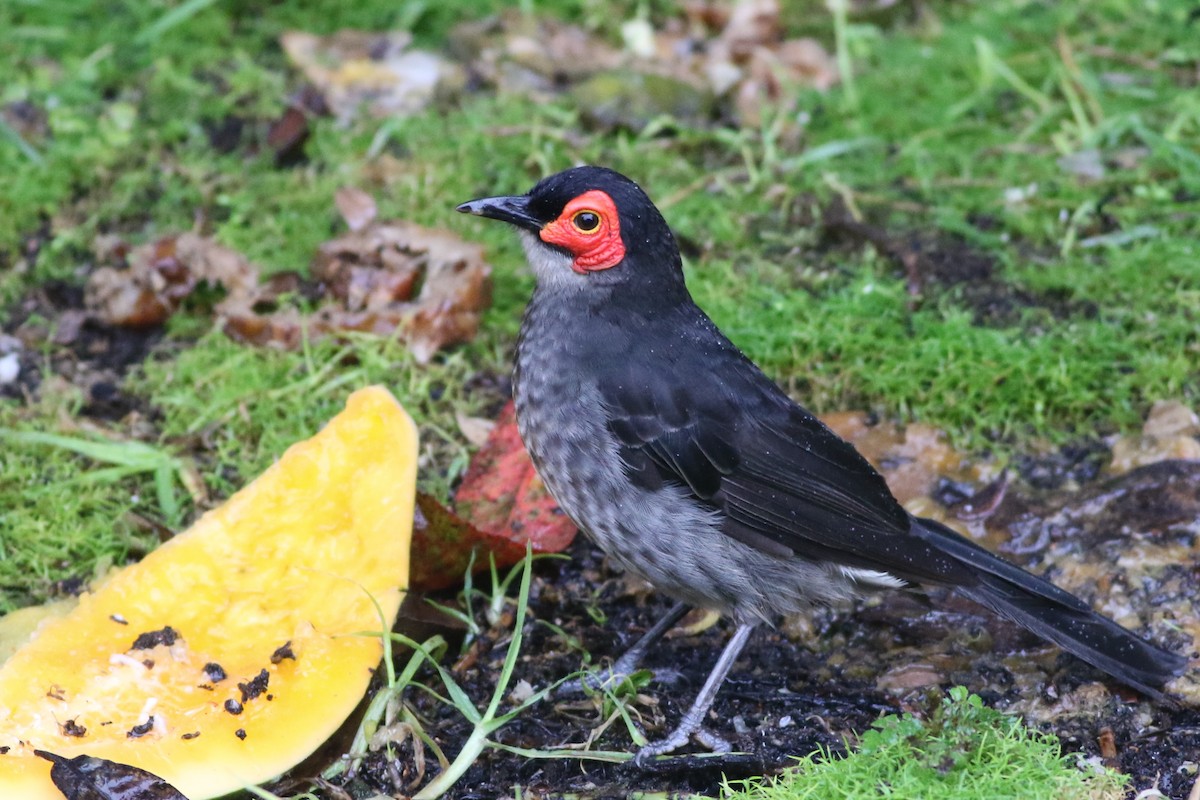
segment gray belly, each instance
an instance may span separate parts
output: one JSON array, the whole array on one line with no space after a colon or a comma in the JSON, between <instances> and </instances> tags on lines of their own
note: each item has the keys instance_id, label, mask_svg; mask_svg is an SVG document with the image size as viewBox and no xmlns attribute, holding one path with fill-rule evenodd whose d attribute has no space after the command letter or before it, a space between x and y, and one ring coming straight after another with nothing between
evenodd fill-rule
<instances>
[{"instance_id":1,"label":"gray belly","mask_svg":"<svg viewBox=\"0 0 1200 800\"><path fill-rule=\"evenodd\" d=\"M833 566L766 554L727 536L720 530L721 516L700 506L684 487L670 483L653 492L638 487L625 478L616 438L607 430L599 391L575 366L552 363L555 343L531 341L523 337L519 345L514 394L520 433L542 479L565 513L619 566L644 578L659 590L691 605L714 609L745 622L851 597L863 588L853 576Z\"/></svg>"}]
</instances>

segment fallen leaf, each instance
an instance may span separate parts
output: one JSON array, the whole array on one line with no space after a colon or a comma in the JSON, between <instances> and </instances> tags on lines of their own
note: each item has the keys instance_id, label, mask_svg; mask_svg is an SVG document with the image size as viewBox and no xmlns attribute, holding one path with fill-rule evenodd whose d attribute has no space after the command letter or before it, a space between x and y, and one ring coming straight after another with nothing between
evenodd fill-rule
<instances>
[{"instance_id":1,"label":"fallen leaf","mask_svg":"<svg viewBox=\"0 0 1200 800\"><path fill-rule=\"evenodd\" d=\"M896 695L903 695L918 689L930 686L937 686L945 679L945 675L933 665L925 663L913 663L895 666L876 679L876 689L885 692Z\"/></svg>"},{"instance_id":2,"label":"fallen leaf","mask_svg":"<svg viewBox=\"0 0 1200 800\"><path fill-rule=\"evenodd\" d=\"M1196 438L1200 431L1200 419L1192 409L1176 401L1158 401L1152 406L1140 434L1119 436L1112 444L1112 455L1107 471L1113 474L1124 474L1136 468L1167 460L1200 460L1200 441Z\"/></svg>"},{"instance_id":3,"label":"fallen leaf","mask_svg":"<svg viewBox=\"0 0 1200 800\"><path fill-rule=\"evenodd\" d=\"M247 296L257 284L259 270L239 253L209 238L192 233L182 233L161 238L128 251L125 267L104 266L94 271L85 284L84 307L104 322L124 327L141 328L161 325L202 282L225 288L229 296ZM103 244L107 251L120 256L124 250L107 242Z\"/></svg>"},{"instance_id":4,"label":"fallen leaf","mask_svg":"<svg viewBox=\"0 0 1200 800\"><path fill-rule=\"evenodd\" d=\"M736 117L743 126L758 126L764 110L787 110L796 105L796 87L809 86L824 91L836 84L839 78L836 62L820 42L812 38L784 40L778 0L742 0L733 6L728 22L705 52L704 71L719 94L728 91L732 96Z\"/></svg>"},{"instance_id":5,"label":"fallen leaf","mask_svg":"<svg viewBox=\"0 0 1200 800\"><path fill-rule=\"evenodd\" d=\"M328 303L309 316L291 308L264 314L258 311L265 297L252 295L227 298L218 306L224 330L233 338L256 344L296 349L306 338L350 330L388 335L399 329L418 361L425 364L439 348L473 339L491 297L491 267L484 261L482 248L446 231L430 229L402 221L380 221L321 245L309 270L337 303Z\"/></svg>"},{"instance_id":6,"label":"fallen leaf","mask_svg":"<svg viewBox=\"0 0 1200 800\"><path fill-rule=\"evenodd\" d=\"M474 456L455 498L456 514L429 495L418 494L413 536L413 552L421 555L412 561L410 577L412 587L428 591L458 585L472 561L477 569L487 568L493 558L499 569L516 563L525 556L527 542L535 553L560 552L571 544L577 529L557 506L538 477L518 434L512 402L505 405L480 451Z\"/></svg>"},{"instance_id":7,"label":"fallen leaf","mask_svg":"<svg viewBox=\"0 0 1200 800\"><path fill-rule=\"evenodd\" d=\"M267 137L267 144L275 153L276 166L284 166L300 163L305 159L304 147L311 133L309 119L315 116L329 116L329 108L319 90L307 84L295 95L291 98L285 111L270 124Z\"/></svg>"},{"instance_id":8,"label":"fallen leaf","mask_svg":"<svg viewBox=\"0 0 1200 800\"><path fill-rule=\"evenodd\" d=\"M304 146L311 133L307 116L303 110L294 105L289 105L280 116L273 121L268 129L267 144L275 153L277 165L283 165L301 161L304 157Z\"/></svg>"},{"instance_id":9,"label":"fallen leaf","mask_svg":"<svg viewBox=\"0 0 1200 800\"><path fill-rule=\"evenodd\" d=\"M433 591L461 584L468 567L473 564L476 569L487 569L492 558L499 569L517 563L526 555L525 546L502 536L496 536L480 529L447 508L430 495L418 492L414 517L412 551L414 555L410 567L410 587L418 591Z\"/></svg>"},{"instance_id":10,"label":"fallen leaf","mask_svg":"<svg viewBox=\"0 0 1200 800\"><path fill-rule=\"evenodd\" d=\"M761 120L763 110L794 106L797 87L810 86L824 91L837 83L838 75L833 59L820 43L813 39L795 39L782 42L774 46L758 46L753 49L745 65L734 99L734 106L740 123L745 126L757 125Z\"/></svg>"},{"instance_id":11,"label":"fallen leaf","mask_svg":"<svg viewBox=\"0 0 1200 800\"><path fill-rule=\"evenodd\" d=\"M728 21L718 37L721 46L727 50L731 60L737 63L744 63L749 60L755 50L761 46L777 43L782 39L782 30L780 20L780 10L778 0L741 0L733 5Z\"/></svg>"},{"instance_id":12,"label":"fallen leaf","mask_svg":"<svg viewBox=\"0 0 1200 800\"><path fill-rule=\"evenodd\" d=\"M729 23L731 12L730 4L721 0L687 0L683 5L684 17L692 28L701 31L717 32L725 28Z\"/></svg>"},{"instance_id":13,"label":"fallen leaf","mask_svg":"<svg viewBox=\"0 0 1200 800\"><path fill-rule=\"evenodd\" d=\"M664 116L704 124L715 116L710 112L718 97L741 125L757 124L766 108L786 110L796 104L796 86L811 86L825 91L840 79L835 60L820 42L813 39L784 39L778 0L742 0L734 4L695 2L685 4L683 17L670 18L657 31L644 19L631 20L621 27L625 48L622 52L581 27L549 19L511 12L459 25L450 33L451 52L465 63L478 83L544 100L569 92L590 122L603 126L639 129Z\"/></svg>"},{"instance_id":14,"label":"fallen leaf","mask_svg":"<svg viewBox=\"0 0 1200 800\"><path fill-rule=\"evenodd\" d=\"M188 800L185 796L163 779L145 770L101 758L84 755L69 759L43 750L35 750L36 755L53 763L50 775L54 784L65 796L67 800Z\"/></svg>"},{"instance_id":15,"label":"fallen leaf","mask_svg":"<svg viewBox=\"0 0 1200 800\"><path fill-rule=\"evenodd\" d=\"M460 24L451 31L449 45L452 54L464 61L475 80L505 93L514 93L548 100L570 84L588 77L601 70L614 68L622 62L622 53L579 27L542 15L528 15L513 9L501 14Z\"/></svg>"},{"instance_id":16,"label":"fallen leaf","mask_svg":"<svg viewBox=\"0 0 1200 800\"><path fill-rule=\"evenodd\" d=\"M1177 401L1156 401L1152 406L1143 427L1143 435L1159 437L1178 435L1195 436L1200 434L1200 418L1193 409Z\"/></svg>"},{"instance_id":17,"label":"fallen leaf","mask_svg":"<svg viewBox=\"0 0 1200 800\"><path fill-rule=\"evenodd\" d=\"M455 497L455 508L467 519L484 531L507 538L523 546L528 540L536 552L560 552L571 544L577 529L559 508L538 476L521 440L516 424L514 407L510 401L501 412L487 442L472 460Z\"/></svg>"},{"instance_id":18,"label":"fallen leaf","mask_svg":"<svg viewBox=\"0 0 1200 800\"><path fill-rule=\"evenodd\" d=\"M374 198L365 191L352 187L341 187L335 194L335 205L350 231L355 232L360 231L372 222L377 217L377 208Z\"/></svg>"},{"instance_id":19,"label":"fallen leaf","mask_svg":"<svg viewBox=\"0 0 1200 800\"><path fill-rule=\"evenodd\" d=\"M351 330L387 336L399 331L419 362L425 363L441 348L472 339L491 300L491 267L484 261L482 248L446 231L431 229L403 221L375 221L375 200L359 189L342 189L335 200L352 231L321 245L310 267L316 287L293 272L276 273L260 284L258 268L236 251L194 233L175 234L129 250L122 243L106 239L95 244L114 266L102 266L89 277L85 289L85 305L90 315L110 324L138 328L160 326L200 284L223 287L227 295L214 307L220 327L232 338L257 345L296 349L309 339ZM309 314L286 303L289 294L301 294L318 308Z\"/></svg>"}]
</instances>

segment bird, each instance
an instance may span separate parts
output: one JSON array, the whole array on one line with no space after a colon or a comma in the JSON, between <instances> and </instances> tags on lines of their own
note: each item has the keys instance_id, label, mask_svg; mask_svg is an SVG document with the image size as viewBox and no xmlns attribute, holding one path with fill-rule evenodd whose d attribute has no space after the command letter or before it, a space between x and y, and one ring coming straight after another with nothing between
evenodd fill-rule
<instances>
[{"instance_id":1,"label":"bird","mask_svg":"<svg viewBox=\"0 0 1200 800\"><path fill-rule=\"evenodd\" d=\"M703 725L718 691L755 627L784 615L886 589L947 586L1000 616L1015 622L1134 689L1157 698L1163 685L1183 672L1189 660L1128 631L1070 593L1002 559L935 520L916 517L900 506L882 477L857 450L790 397L730 341L694 302L685 284L681 254L666 220L637 182L609 168L584 165L545 177L524 195L486 197L457 205L457 211L508 223L517 229L536 284L518 333L512 389L519 432L541 480L564 512L616 564L678 601L614 666L616 674L629 673L646 650L692 606L716 611L733 620L733 632L692 705L668 736L641 746L634 759L641 765L695 741L715 751L729 750L729 742Z\"/></svg>"}]
</instances>

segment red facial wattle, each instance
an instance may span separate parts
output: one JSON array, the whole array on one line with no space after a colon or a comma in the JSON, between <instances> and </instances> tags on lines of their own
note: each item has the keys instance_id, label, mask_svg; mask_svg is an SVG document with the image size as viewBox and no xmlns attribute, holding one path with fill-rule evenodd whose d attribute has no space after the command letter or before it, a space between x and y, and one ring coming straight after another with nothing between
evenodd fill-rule
<instances>
[{"instance_id":1,"label":"red facial wattle","mask_svg":"<svg viewBox=\"0 0 1200 800\"><path fill-rule=\"evenodd\" d=\"M543 241L565 248L575 256L572 267L575 272L582 274L614 267L622 261L625 255L625 247L621 237L619 217L614 201L607 193L600 190L591 190L580 195L567 203L559 217L543 227L539 234Z\"/></svg>"}]
</instances>

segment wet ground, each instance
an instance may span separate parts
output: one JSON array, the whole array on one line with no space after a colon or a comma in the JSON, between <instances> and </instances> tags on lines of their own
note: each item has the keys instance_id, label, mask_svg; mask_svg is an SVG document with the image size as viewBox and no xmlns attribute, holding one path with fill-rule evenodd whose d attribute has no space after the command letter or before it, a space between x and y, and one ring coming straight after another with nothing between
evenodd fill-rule
<instances>
[{"instance_id":1,"label":"wet ground","mask_svg":"<svg viewBox=\"0 0 1200 800\"><path fill-rule=\"evenodd\" d=\"M1188 798L1200 753L1200 684L1193 672L1167 687L1173 698L1156 702L1108 681L1101 673L955 595L940 590L926 595L896 592L862 601L856 608L824 609L755 633L718 698L709 722L741 753L715 758L676 758L645 772L629 766L566 759L536 760L489 749L449 796L462 798L510 796L518 785L527 796L625 797L631 787L668 792L717 793L722 780L780 770L792 757L823 748L842 753L845 741L884 713L928 711L932 697L949 685L963 684L995 707L1024 715L1034 725L1059 736L1065 748L1130 774L1137 791L1156 786L1167 798ZM1125 624L1152 633L1159 642L1186 653L1198 636L1200 463L1169 461L1088 483L1071 493L1039 494L1022 482L1007 493L984 527L985 538L1011 537L1007 557L1054 579ZM571 561L543 561L536 570L522 656L512 680L540 688L581 667L580 647L600 663L616 657L671 606L668 600L608 569L602 557L582 538L573 547ZM645 733L652 738L668 732L689 704L730 632L720 623L696 634L670 637L653 650L645 665L658 675L633 706ZM603 722L598 707L586 700L562 700L539 705L496 734L497 741L518 748L549 749L585 742ZM454 671L480 707L485 706L504 657L510 629L502 626L488 633ZM464 719L444 705L413 694L413 708L451 758L470 731ZM348 786L355 796L397 791L382 757ZM631 739L619 720L594 737L592 749L629 751ZM437 770L429 756L426 780Z\"/></svg>"},{"instance_id":2,"label":"wet ground","mask_svg":"<svg viewBox=\"0 0 1200 800\"><path fill-rule=\"evenodd\" d=\"M123 328L96 321L84 311L82 287L55 281L40 286L11 307L0 311L0 355L16 353L20 369L14 380L0 383L0 397L28 400L37 396L42 382L48 376L74 386L81 392L84 403L80 411L82 415L105 420L119 420L136 407L138 400L122 392L121 380L131 367L141 363L163 339L162 328Z\"/></svg>"}]
</instances>

